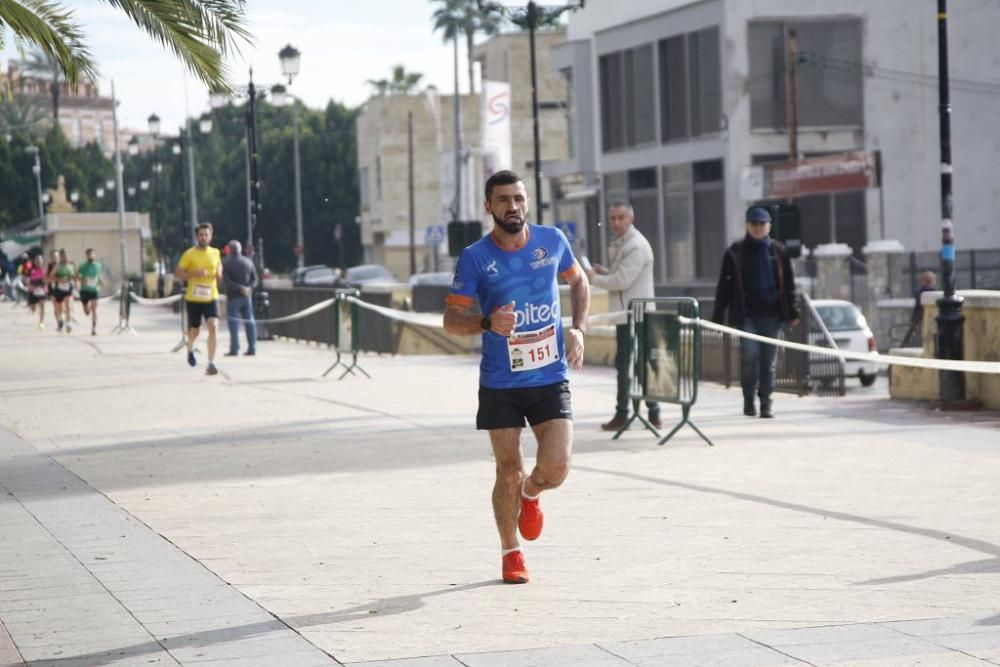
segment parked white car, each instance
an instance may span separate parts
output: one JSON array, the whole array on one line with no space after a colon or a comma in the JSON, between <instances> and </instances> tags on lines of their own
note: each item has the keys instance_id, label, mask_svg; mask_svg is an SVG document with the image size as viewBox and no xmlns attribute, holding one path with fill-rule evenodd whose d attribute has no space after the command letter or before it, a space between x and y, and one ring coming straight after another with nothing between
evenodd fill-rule
<instances>
[{"instance_id":1,"label":"parked white car","mask_svg":"<svg viewBox=\"0 0 1000 667\"><path fill-rule=\"evenodd\" d=\"M850 302L841 300L815 300L811 303L824 323L837 347L842 350L878 356L877 342L864 316L856 305ZM858 377L863 386L870 386L875 382L879 368L879 363L847 359L845 365L845 378Z\"/></svg>"}]
</instances>

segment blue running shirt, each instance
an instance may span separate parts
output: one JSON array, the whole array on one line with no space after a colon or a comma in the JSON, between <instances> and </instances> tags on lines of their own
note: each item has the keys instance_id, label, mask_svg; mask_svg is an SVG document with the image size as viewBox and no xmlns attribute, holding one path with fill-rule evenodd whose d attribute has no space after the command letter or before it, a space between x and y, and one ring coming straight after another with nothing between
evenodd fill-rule
<instances>
[{"instance_id":1,"label":"blue running shirt","mask_svg":"<svg viewBox=\"0 0 1000 667\"><path fill-rule=\"evenodd\" d=\"M508 251L498 247L491 233L464 249L458 261L447 303L468 308L477 296L483 313L491 313L513 301L516 320L514 334L510 339L490 331L483 333L480 386L498 389L542 386L565 381L568 377L563 338L557 277L570 277L578 269L570 246L562 231L554 227L527 225L528 241L518 250Z\"/></svg>"}]
</instances>

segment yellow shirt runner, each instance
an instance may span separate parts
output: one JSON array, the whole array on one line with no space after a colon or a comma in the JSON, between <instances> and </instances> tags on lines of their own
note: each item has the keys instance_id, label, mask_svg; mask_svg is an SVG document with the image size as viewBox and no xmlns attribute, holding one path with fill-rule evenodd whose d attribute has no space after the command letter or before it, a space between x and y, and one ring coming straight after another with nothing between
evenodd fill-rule
<instances>
[{"instance_id":1,"label":"yellow shirt runner","mask_svg":"<svg viewBox=\"0 0 1000 667\"><path fill-rule=\"evenodd\" d=\"M190 274L196 274L203 269L205 275L196 277L192 276L188 278L185 300L189 302L200 303L209 303L218 299L217 272L221 262L221 252L216 248L210 246L204 249L197 247L189 248L182 256L178 264L179 267Z\"/></svg>"}]
</instances>

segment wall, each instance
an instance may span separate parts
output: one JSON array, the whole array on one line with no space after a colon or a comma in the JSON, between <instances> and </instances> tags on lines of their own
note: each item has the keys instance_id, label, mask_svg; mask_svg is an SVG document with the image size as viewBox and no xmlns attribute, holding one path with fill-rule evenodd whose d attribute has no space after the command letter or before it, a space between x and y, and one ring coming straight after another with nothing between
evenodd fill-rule
<instances>
[{"instance_id":1,"label":"wall","mask_svg":"<svg viewBox=\"0 0 1000 667\"><path fill-rule=\"evenodd\" d=\"M115 281L122 281L121 254L119 223L116 213L63 213L46 215L46 227L51 233L45 243L45 250L66 248L71 261L78 264L84 261L86 248L94 248L97 257L111 273ZM125 229L127 268L128 274L141 274L143 245L150 237L149 215L145 213L126 212L125 217Z\"/></svg>"},{"instance_id":2,"label":"wall","mask_svg":"<svg viewBox=\"0 0 1000 667\"><path fill-rule=\"evenodd\" d=\"M965 320L963 331L964 337L964 359L1000 362L1000 292L983 290L958 291L966 299L962 309ZM893 365L890 369L890 394L892 398L935 401L940 399L938 371ZM965 373L966 399L979 402L987 409L1000 409L1000 374ZM937 309L936 300L941 297L942 292L925 292L922 299L924 310L922 349L908 352L923 358L933 358L935 354L935 342ZM895 354L899 350L890 350Z\"/></svg>"}]
</instances>

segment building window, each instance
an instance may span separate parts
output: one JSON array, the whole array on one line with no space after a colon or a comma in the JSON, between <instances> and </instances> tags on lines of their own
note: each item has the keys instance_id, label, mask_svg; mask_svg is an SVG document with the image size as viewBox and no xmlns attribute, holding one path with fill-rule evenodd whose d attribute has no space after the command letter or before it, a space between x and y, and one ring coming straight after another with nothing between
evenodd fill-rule
<instances>
[{"instance_id":1,"label":"building window","mask_svg":"<svg viewBox=\"0 0 1000 667\"><path fill-rule=\"evenodd\" d=\"M649 44L630 49L605 55L600 58L600 96L602 120L602 147L605 152L656 142L655 101L650 94L654 84L653 65L653 46Z\"/></svg>"},{"instance_id":2,"label":"building window","mask_svg":"<svg viewBox=\"0 0 1000 667\"><path fill-rule=\"evenodd\" d=\"M602 137L602 147L605 152L625 148L625 95L624 91L625 83L622 73L624 57L622 52L617 52L600 57L599 65L600 73L600 94Z\"/></svg>"},{"instance_id":3,"label":"building window","mask_svg":"<svg viewBox=\"0 0 1000 667\"><path fill-rule=\"evenodd\" d=\"M360 168L359 179L361 211L370 211L370 198L369 175L369 169L366 165Z\"/></svg>"},{"instance_id":4,"label":"building window","mask_svg":"<svg viewBox=\"0 0 1000 667\"><path fill-rule=\"evenodd\" d=\"M653 63L653 45L649 44L625 51L625 77L627 102L626 129L627 145L631 147L656 142L655 107L655 99L650 93L654 86Z\"/></svg>"},{"instance_id":5,"label":"building window","mask_svg":"<svg viewBox=\"0 0 1000 667\"><path fill-rule=\"evenodd\" d=\"M669 279L686 280L695 279L713 281L717 278L726 244L723 164L721 160L708 161L664 166L662 170L662 185L664 212L664 231L666 242L666 267Z\"/></svg>"},{"instance_id":6,"label":"building window","mask_svg":"<svg viewBox=\"0 0 1000 667\"><path fill-rule=\"evenodd\" d=\"M566 103L565 108L566 130L566 134L568 145L568 158L573 160L576 156L576 105L573 81L573 72L571 68L562 69L562 72L566 86Z\"/></svg>"},{"instance_id":7,"label":"building window","mask_svg":"<svg viewBox=\"0 0 1000 667\"><path fill-rule=\"evenodd\" d=\"M862 82L861 22L857 19L834 19L830 20L750 22L748 34L750 69L751 127L755 129L786 129L788 124L788 36L793 29L796 33L798 54L796 72L797 84L798 124L802 127L859 126L863 125Z\"/></svg>"},{"instance_id":8,"label":"building window","mask_svg":"<svg viewBox=\"0 0 1000 667\"><path fill-rule=\"evenodd\" d=\"M661 110L660 121L663 142L676 141L718 132L722 113L721 86L721 64L719 50L719 34L717 26L694 32L670 37L659 42L659 69Z\"/></svg>"}]
</instances>

